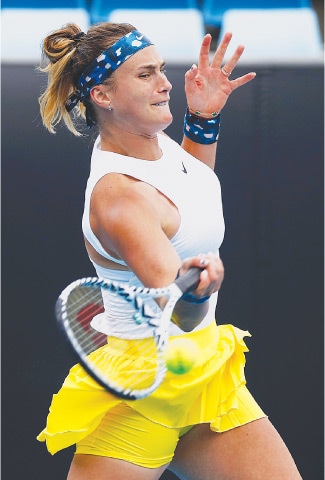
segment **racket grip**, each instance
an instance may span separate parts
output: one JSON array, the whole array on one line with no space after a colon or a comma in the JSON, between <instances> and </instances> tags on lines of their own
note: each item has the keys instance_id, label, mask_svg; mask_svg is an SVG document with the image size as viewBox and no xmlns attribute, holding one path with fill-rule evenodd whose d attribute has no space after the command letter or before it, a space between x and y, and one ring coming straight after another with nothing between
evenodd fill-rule
<instances>
[{"instance_id":1,"label":"racket grip","mask_svg":"<svg viewBox=\"0 0 325 480\"><path fill-rule=\"evenodd\" d=\"M193 290L196 288L199 283L200 274L202 271L202 269L198 267L192 267L192 268L188 270L185 274L176 279L174 283L175 283L182 292L183 294Z\"/></svg>"}]
</instances>

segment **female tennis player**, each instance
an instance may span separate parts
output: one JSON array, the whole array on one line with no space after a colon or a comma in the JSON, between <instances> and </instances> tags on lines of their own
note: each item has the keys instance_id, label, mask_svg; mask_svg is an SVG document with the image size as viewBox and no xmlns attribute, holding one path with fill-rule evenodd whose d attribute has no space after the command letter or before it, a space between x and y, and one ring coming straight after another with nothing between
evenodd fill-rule
<instances>
[{"instance_id":1,"label":"female tennis player","mask_svg":"<svg viewBox=\"0 0 325 480\"><path fill-rule=\"evenodd\" d=\"M178 301L173 312L170 339L188 339L195 343L195 367L181 376L168 371L162 383L150 396L137 400L126 400L106 391L78 364L72 368L59 391L53 398L45 429L38 436L52 454L76 443L76 449L67 480L157 480L168 468L183 480L258 480L295 480L301 477L287 448L265 414L247 389L244 372L246 346L243 338L249 334L231 325L217 325L215 319L216 304L224 273L218 250L223 240L224 228L220 187L214 168L221 113L232 91L255 78L254 72L232 79L231 74L244 50L244 46L238 46L228 61L223 61L232 34L227 32L210 60L211 35L203 38L198 61L185 74L186 109L182 144L178 145L163 132L172 121L169 103L172 86L166 77L164 60L149 39L129 24L102 23L93 26L84 34L76 24L69 24L47 36L42 48L49 63L41 69L48 74L48 86L39 99L44 126L52 133L61 119L76 136L80 119L85 118L89 128L97 125L99 134L94 144L82 223L86 248L98 277L135 286L165 287L194 266L202 269L197 287ZM132 342L149 335L145 325L130 324L125 303L111 295L97 328L103 332ZM158 318L165 301L162 297L156 304ZM116 352L116 362L121 361L121 354Z\"/></svg>"}]
</instances>

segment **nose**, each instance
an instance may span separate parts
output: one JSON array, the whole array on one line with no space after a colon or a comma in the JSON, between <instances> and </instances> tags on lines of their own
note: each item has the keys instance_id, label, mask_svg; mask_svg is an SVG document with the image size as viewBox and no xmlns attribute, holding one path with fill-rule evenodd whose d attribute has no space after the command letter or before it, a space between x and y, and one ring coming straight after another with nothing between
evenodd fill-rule
<instances>
[{"instance_id":1,"label":"nose","mask_svg":"<svg viewBox=\"0 0 325 480\"><path fill-rule=\"evenodd\" d=\"M167 92L171 91L172 87L172 85L169 81L165 74L161 72L159 78L160 86L159 91L167 91Z\"/></svg>"}]
</instances>

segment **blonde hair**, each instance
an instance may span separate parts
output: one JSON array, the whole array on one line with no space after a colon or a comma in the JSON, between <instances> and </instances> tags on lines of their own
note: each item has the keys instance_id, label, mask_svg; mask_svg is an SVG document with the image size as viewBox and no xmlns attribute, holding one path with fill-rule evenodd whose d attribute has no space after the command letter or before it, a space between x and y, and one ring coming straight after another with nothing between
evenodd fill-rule
<instances>
[{"instance_id":1,"label":"blonde hair","mask_svg":"<svg viewBox=\"0 0 325 480\"><path fill-rule=\"evenodd\" d=\"M44 126L52 133L55 133L55 127L62 121L71 132L77 136L81 135L76 127L79 117L85 118L86 109L90 109L92 117L96 119L96 112L89 97L83 104L80 102L71 115L66 109L66 103L68 99L77 89L76 85L80 76L87 66L104 51L129 32L136 28L128 24L118 24L106 22L93 25L84 36L81 30L76 24L68 23L60 29L50 33L43 41L42 54L43 60L38 69L42 72L47 74L47 86L44 92L39 96L40 111ZM108 78L103 83L113 83L113 78Z\"/></svg>"}]
</instances>

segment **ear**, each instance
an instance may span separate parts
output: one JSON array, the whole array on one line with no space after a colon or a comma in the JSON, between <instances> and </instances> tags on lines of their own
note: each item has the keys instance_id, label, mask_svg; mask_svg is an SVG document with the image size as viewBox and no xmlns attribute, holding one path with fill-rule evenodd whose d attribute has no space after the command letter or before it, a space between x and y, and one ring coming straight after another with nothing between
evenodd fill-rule
<instances>
[{"instance_id":1,"label":"ear","mask_svg":"<svg viewBox=\"0 0 325 480\"><path fill-rule=\"evenodd\" d=\"M98 86L93 87L90 92L90 96L92 100L97 106L101 108L108 109L110 106L111 101L109 93L105 87L101 85L96 85Z\"/></svg>"}]
</instances>

